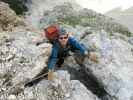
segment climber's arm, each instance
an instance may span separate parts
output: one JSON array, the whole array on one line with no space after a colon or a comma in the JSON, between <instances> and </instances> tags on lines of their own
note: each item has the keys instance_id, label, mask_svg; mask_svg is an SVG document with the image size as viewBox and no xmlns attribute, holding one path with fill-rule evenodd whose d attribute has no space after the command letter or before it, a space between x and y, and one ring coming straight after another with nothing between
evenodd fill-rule
<instances>
[{"instance_id":1,"label":"climber's arm","mask_svg":"<svg viewBox=\"0 0 133 100\"><path fill-rule=\"evenodd\" d=\"M57 49L57 47L53 45L52 51L48 64L48 69L51 70L53 69L56 64L57 60L58 47Z\"/></svg>"},{"instance_id":2,"label":"climber's arm","mask_svg":"<svg viewBox=\"0 0 133 100\"><path fill-rule=\"evenodd\" d=\"M83 46L77 41L75 41L77 40L71 37L69 39L70 44L76 48L80 51L81 55L86 55L86 53L88 53L86 48Z\"/></svg>"},{"instance_id":3,"label":"climber's arm","mask_svg":"<svg viewBox=\"0 0 133 100\"><path fill-rule=\"evenodd\" d=\"M52 51L48 64L48 80L53 80L53 69L55 66L57 61L57 57L58 49L54 44L52 50Z\"/></svg>"},{"instance_id":4,"label":"climber's arm","mask_svg":"<svg viewBox=\"0 0 133 100\"><path fill-rule=\"evenodd\" d=\"M78 40L77 42L74 38L70 37L69 41L70 43L71 44L79 50L81 55L88 57L90 60L96 63L100 62L98 60L98 59L97 55L93 52L91 52L91 50L86 49L84 46L79 43L78 44ZM80 58L81 57L77 57L76 59ZM79 61L78 60L78 62L79 62Z\"/></svg>"}]
</instances>

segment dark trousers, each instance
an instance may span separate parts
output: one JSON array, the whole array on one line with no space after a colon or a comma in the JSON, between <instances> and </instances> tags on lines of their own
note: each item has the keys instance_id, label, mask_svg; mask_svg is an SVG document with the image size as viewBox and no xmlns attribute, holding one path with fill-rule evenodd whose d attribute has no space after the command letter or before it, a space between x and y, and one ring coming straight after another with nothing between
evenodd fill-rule
<instances>
[{"instance_id":1,"label":"dark trousers","mask_svg":"<svg viewBox=\"0 0 133 100\"><path fill-rule=\"evenodd\" d=\"M56 66L60 68L61 67L62 67L63 62L64 64L64 58L62 57L63 58L58 58L56 65Z\"/></svg>"}]
</instances>

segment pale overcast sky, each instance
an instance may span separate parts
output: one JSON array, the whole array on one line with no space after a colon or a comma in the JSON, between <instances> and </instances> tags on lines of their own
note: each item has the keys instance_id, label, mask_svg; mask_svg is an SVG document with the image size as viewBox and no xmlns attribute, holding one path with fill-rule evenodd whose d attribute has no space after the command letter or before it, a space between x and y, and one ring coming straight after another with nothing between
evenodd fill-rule
<instances>
[{"instance_id":1,"label":"pale overcast sky","mask_svg":"<svg viewBox=\"0 0 133 100\"><path fill-rule=\"evenodd\" d=\"M117 7L121 7L120 6L124 9L126 9L132 6L133 6L133 0L76 0L78 4L79 4L83 7L87 8L92 9L98 12L103 13Z\"/></svg>"}]
</instances>

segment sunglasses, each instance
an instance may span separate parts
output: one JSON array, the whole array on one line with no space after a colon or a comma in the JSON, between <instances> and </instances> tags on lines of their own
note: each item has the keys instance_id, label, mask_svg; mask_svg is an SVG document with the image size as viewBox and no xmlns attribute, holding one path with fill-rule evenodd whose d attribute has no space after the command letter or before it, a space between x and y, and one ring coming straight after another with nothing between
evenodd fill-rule
<instances>
[{"instance_id":1,"label":"sunglasses","mask_svg":"<svg viewBox=\"0 0 133 100\"><path fill-rule=\"evenodd\" d=\"M59 37L60 40L67 39L68 37L69 36L65 36L63 37Z\"/></svg>"}]
</instances>

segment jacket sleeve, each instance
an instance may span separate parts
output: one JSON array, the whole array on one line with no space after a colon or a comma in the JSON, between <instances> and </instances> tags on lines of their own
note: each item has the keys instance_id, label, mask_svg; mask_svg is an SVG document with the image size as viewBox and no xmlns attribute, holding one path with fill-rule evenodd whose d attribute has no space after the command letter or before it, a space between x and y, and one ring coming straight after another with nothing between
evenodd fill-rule
<instances>
[{"instance_id":1,"label":"jacket sleeve","mask_svg":"<svg viewBox=\"0 0 133 100\"><path fill-rule=\"evenodd\" d=\"M83 56L86 50L84 46L80 44L77 40L71 37L69 39L70 44L76 48L76 49L80 50L80 52Z\"/></svg>"},{"instance_id":2,"label":"jacket sleeve","mask_svg":"<svg viewBox=\"0 0 133 100\"><path fill-rule=\"evenodd\" d=\"M57 59L58 50L57 46L53 45L52 52L50 56L50 58L48 62L48 69L54 69L52 68L56 65Z\"/></svg>"}]
</instances>

